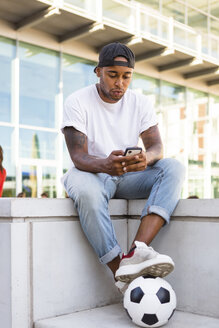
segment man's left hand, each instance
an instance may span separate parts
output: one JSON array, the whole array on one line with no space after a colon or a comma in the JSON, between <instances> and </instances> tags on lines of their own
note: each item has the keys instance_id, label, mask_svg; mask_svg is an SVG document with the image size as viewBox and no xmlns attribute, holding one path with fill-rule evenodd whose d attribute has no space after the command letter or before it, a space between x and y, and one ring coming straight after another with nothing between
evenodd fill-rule
<instances>
[{"instance_id":1,"label":"man's left hand","mask_svg":"<svg viewBox=\"0 0 219 328\"><path fill-rule=\"evenodd\" d=\"M124 173L129 172L142 171L146 169L147 165L146 152L144 151L142 151L141 154L136 155L132 156L128 156L126 157L124 162L122 162L123 168Z\"/></svg>"}]
</instances>

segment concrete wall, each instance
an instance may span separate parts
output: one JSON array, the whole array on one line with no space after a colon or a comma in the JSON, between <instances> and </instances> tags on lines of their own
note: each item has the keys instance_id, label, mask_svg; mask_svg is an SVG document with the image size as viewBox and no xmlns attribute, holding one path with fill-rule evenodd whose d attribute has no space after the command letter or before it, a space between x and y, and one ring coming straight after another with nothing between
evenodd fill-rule
<instances>
[{"instance_id":1,"label":"concrete wall","mask_svg":"<svg viewBox=\"0 0 219 328\"><path fill-rule=\"evenodd\" d=\"M73 203L70 199L0 199L0 323L3 328L31 328L33 322L42 319L81 310L118 302L122 298L114 286L114 282L111 274L107 267L100 264L94 252L88 243L81 229ZM176 269L167 279L176 291L178 300L178 309L218 317L219 299L219 200L182 200L173 214L171 225L165 226L153 242L153 247L157 250L172 256L176 264ZM125 252L133 239L139 223L139 216L143 207L144 201L110 200L110 212L119 242Z\"/></svg>"}]
</instances>

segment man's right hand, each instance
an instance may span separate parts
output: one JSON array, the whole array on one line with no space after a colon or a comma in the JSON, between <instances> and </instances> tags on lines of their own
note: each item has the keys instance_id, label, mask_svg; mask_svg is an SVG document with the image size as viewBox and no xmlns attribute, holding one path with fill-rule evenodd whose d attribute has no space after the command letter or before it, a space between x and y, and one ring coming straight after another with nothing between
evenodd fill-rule
<instances>
[{"instance_id":1,"label":"man's right hand","mask_svg":"<svg viewBox=\"0 0 219 328\"><path fill-rule=\"evenodd\" d=\"M120 150L114 150L116 151L112 151L111 153L105 160L104 167L105 165L105 173L106 173L113 176L119 176L125 173L123 169L125 165L125 160L124 162L125 157L122 155L124 155L124 151Z\"/></svg>"}]
</instances>

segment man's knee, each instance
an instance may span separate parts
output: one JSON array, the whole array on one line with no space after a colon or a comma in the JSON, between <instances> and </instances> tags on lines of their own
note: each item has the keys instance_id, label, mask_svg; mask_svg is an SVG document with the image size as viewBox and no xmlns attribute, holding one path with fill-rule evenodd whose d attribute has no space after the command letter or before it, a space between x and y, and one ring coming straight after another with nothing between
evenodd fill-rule
<instances>
[{"instance_id":1,"label":"man's knee","mask_svg":"<svg viewBox=\"0 0 219 328\"><path fill-rule=\"evenodd\" d=\"M164 158L166 159L162 159L155 164L163 170L163 174L168 175L169 175L173 178L179 180L177 179L183 180L185 176L185 167L182 163L175 159L171 158Z\"/></svg>"},{"instance_id":2,"label":"man's knee","mask_svg":"<svg viewBox=\"0 0 219 328\"><path fill-rule=\"evenodd\" d=\"M85 189L80 189L81 190L78 190L76 196L75 194L74 200L77 206L81 206L86 208L88 211L92 211L94 212L100 210L100 209L104 204L106 200L102 191L90 189L91 190Z\"/></svg>"}]
</instances>

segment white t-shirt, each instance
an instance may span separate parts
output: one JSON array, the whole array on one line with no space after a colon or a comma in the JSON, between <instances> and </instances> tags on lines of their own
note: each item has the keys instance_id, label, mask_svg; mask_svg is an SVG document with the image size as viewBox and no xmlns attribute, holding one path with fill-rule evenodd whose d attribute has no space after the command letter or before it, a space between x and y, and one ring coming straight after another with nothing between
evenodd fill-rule
<instances>
[{"instance_id":1,"label":"white t-shirt","mask_svg":"<svg viewBox=\"0 0 219 328\"><path fill-rule=\"evenodd\" d=\"M104 102L99 96L96 85L91 85L75 92L66 99L64 107L63 122L61 127L62 131L65 126L72 126L79 131L83 133L87 136L88 144L88 154L102 158L106 158L114 150L124 150L128 147L132 147L137 146L139 137L142 132L157 124L157 120L155 112L149 97L135 92L129 89L126 92L122 98L118 102L113 104Z\"/></svg>"}]
</instances>

